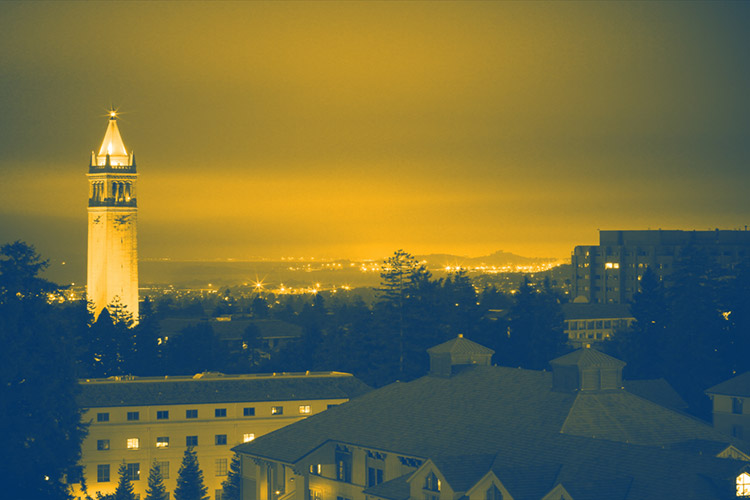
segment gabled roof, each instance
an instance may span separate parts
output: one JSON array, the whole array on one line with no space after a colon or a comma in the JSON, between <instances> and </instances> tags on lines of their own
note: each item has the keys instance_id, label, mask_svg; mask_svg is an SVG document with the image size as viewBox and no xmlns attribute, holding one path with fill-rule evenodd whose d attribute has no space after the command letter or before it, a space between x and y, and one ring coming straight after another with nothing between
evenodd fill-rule
<instances>
[{"instance_id":1,"label":"gabled roof","mask_svg":"<svg viewBox=\"0 0 750 500\"><path fill-rule=\"evenodd\" d=\"M370 496L374 496L390 500L407 500L410 496L410 486L407 480L414 473L408 473L399 477L365 489L363 493Z\"/></svg>"},{"instance_id":2,"label":"gabled roof","mask_svg":"<svg viewBox=\"0 0 750 500\"><path fill-rule=\"evenodd\" d=\"M659 379L637 380L623 380L623 386L628 392L670 409L681 411L688 409L688 405L669 383L664 378Z\"/></svg>"},{"instance_id":3,"label":"gabled roof","mask_svg":"<svg viewBox=\"0 0 750 500\"><path fill-rule=\"evenodd\" d=\"M456 492L465 492L473 486L477 481L483 477L490 468L495 459L496 453L490 453L488 454L463 455L436 457L430 459L435 466L441 472L452 489Z\"/></svg>"},{"instance_id":4,"label":"gabled roof","mask_svg":"<svg viewBox=\"0 0 750 500\"><path fill-rule=\"evenodd\" d=\"M428 349L427 352L430 354L439 354L443 353L458 354L475 354L492 355L495 351L474 342L463 337L460 333L457 337L448 341Z\"/></svg>"},{"instance_id":5,"label":"gabled roof","mask_svg":"<svg viewBox=\"0 0 750 500\"><path fill-rule=\"evenodd\" d=\"M746 372L720 383L704 391L708 394L713 394L746 397L750 397L750 372Z\"/></svg>"},{"instance_id":6,"label":"gabled roof","mask_svg":"<svg viewBox=\"0 0 750 500\"><path fill-rule=\"evenodd\" d=\"M283 401L329 399L351 399L369 391L370 387L350 374L331 372L314 372L309 374L224 375L203 377L141 378L135 377L130 380L116 380L98 379L80 382L81 391L78 397L78 405L84 408L130 406L244 402Z\"/></svg>"},{"instance_id":7,"label":"gabled roof","mask_svg":"<svg viewBox=\"0 0 750 500\"><path fill-rule=\"evenodd\" d=\"M550 361L550 364L554 366L576 366L582 369L591 367L604 368L620 368L624 367L626 363L592 348L583 348L562 356Z\"/></svg>"}]
</instances>

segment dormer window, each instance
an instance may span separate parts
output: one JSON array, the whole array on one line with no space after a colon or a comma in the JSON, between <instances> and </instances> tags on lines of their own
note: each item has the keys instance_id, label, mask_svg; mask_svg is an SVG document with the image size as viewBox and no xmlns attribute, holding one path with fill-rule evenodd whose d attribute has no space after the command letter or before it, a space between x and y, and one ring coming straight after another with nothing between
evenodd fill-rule
<instances>
[{"instance_id":1,"label":"dormer window","mask_svg":"<svg viewBox=\"0 0 750 500\"><path fill-rule=\"evenodd\" d=\"M493 483L487 491L485 496L487 500L503 500L503 496L502 492L498 489L496 485Z\"/></svg>"},{"instance_id":2,"label":"dormer window","mask_svg":"<svg viewBox=\"0 0 750 500\"><path fill-rule=\"evenodd\" d=\"M736 477L736 497L750 497L750 475L748 472L744 472Z\"/></svg>"}]
</instances>

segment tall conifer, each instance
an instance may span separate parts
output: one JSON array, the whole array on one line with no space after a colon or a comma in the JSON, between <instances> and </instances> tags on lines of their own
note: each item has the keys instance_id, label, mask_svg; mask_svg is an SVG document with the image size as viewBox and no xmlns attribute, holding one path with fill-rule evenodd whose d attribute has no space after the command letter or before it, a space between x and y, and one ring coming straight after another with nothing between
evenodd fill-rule
<instances>
[{"instance_id":1,"label":"tall conifer","mask_svg":"<svg viewBox=\"0 0 750 500\"><path fill-rule=\"evenodd\" d=\"M114 500L135 500L135 496L130 478L125 463L122 463L119 468L118 472L119 478L117 487L114 496Z\"/></svg>"},{"instance_id":2,"label":"tall conifer","mask_svg":"<svg viewBox=\"0 0 750 500\"><path fill-rule=\"evenodd\" d=\"M163 481L163 477L157 462L155 460L151 467L148 479L148 487L147 487L145 500L167 500L168 496Z\"/></svg>"},{"instance_id":3,"label":"tall conifer","mask_svg":"<svg viewBox=\"0 0 750 500\"><path fill-rule=\"evenodd\" d=\"M175 491L175 500L208 500L207 487L204 485L203 474L199 466L197 456L192 447L188 447L184 454L182 463L178 473L177 484Z\"/></svg>"}]
</instances>

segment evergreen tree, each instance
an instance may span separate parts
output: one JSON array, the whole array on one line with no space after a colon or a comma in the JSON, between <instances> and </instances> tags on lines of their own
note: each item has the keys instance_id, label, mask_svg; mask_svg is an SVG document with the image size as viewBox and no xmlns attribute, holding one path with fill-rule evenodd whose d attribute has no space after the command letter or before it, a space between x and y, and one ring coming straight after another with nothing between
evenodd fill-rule
<instances>
[{"instance_id":1,"label":"evergreen tree","mask_svg":"<svg viewBox=\"0 0 750 500\"><path fill-rule=\"evenodd\" d=\"M240 456L235 453L232 458L227 478L222 484L222 500L240 500L241 467Z\"/></svg>"},{"instance_id":2,"label":"evergreen tree","mask_svg":"<svg viewBox=\"0 0 750 500\"><path fill-rule=\"evenodd\" d=\"M174 492L175 500L208 500L207 489L204 484L203 478L203 474L199 466L197 456L192 447L188 447L185 451L182 463L178 473L177 486Z\"/></svg>"},{"instance_id":3,"label":"evergreen tree","mask_svg":"<svg viewBox=\"0 0 750 500\"><path fill-rule=\"evenodd\" d=\"M148 483L145 500L167 500L168 496L163 482L163 478L157 462L154 461L150 469L148 480Z\"/></svg>"},{"instance_id":4,"label":"evergreen tree","mask_svg":"<svg viewBox=\"0 0 750 500\"><path fill-rule=\"evenodd\" d=\"M0 472L4 498L69 499L68 484L77 481L81 442L86 434L86 425L81 423L81 411L75 401L79 389L75 369L76 348L74 341L76 334L63 310L47 303L46 294L54 285L36 275L45 268L45 262L36 253L32 245L17 242L0 247L0 447L6 460Z\"/></svg>"},{"instance_id":5,"label":"evergreen tree","mask_svg":"<svg viewBox=\"0 0 750 500\"><path fill-rule=\"evenodd\" d=\"M140 319L138 324L134 330L134 349L132 361L129 364L129 373L141 376L150 376L160 374L162 357L161 348L160 330L158 321L154 312L153 304L147 296L139 307Z\"/></svg>"},{"instance_id":6,"label":"evergreen tree","mask_svg":"<svg viewBox=\"0 0 750 500\"><path fill-rule=\"evenodd\" d=\"M118 469L118 477L119 475L118 483L114 495L114 500L134 500L136 499L128 472L127 466L123 462Z\"/></svg>"}]
</instances>

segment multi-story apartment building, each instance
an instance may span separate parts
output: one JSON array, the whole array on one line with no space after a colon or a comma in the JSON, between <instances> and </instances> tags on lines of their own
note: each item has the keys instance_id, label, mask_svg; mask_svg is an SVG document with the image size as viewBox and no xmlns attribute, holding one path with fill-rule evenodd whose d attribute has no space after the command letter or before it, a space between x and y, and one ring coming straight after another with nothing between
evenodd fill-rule
<instances>
[{"instance_id":1,"label":"multi-story apartment building","mask_svg":"<svg viewBox=\"0 0 750 500\"><path fill-rule=\"evenodd\" d=\"M595 346L614 337L615 333L629 328L635 319L630 312L628 304L601 304L579 303L568 303L562 305L564 320L564 332L568 339L568 344L576 348Z\"/></svg>"},{"instance_id":2,"label":"multi-story apartment building","mask_svg":"<svg viewBox=\"0 0 750 500\"><path fill-rule=\"evenodd\" d=\"M750 469L742 445L698 420L623 389L622 370L624 363L593 349L581 349L551 361L551 371L537 371L491 365L491 350L460 337L430 349L430 374L411 382L390 384L347 403L234 448L241 456L242 500L522 500L578 500L598 498L639 499L687 498L720 499L735 498L735 491L750 494ZM699 447L711 443L711 454Z\"/></svg>"},{"instance_id":3,"label":"multi-story apartment building","mask_svg":"<svg viewBox=\"0 0 750 500\"><path fill-rule=\"evenodd\" d=\"M600 245L586 246L576 246L572 255L572 297L585 298L590 302L603 303L627 303L638 290L638 281L647 268L651 269L669 286L669 277L685 252L689 249L703 253L714 264L722 268L731 268L741 262L750 260L750 231L722 230L710 231L652 230L616 231L600 231Z\"/></svg>"},{"instance_id":4,"label":"multi-story apartment building","mask_svg":"<svg viewBox=\"0 0 750 500\"><path fill-rule=\"evenodd\" d=\"M221 500L221 484L226 478L232 455L232 446L249 441L294 422L319 413L368 391L368 386L350 374L335 372L309 372L295 374L231 375L204 373L189 377L117 377L82 380L79 404L84 410L82 421L90 423L88 436L82 444L82 464L89 495L94 496L95 492L112 493L117 486L119 465L125 463L136 494L145 496L149 470L154 462L158 463L167 491L173 491L185 449L190 446L195 449L211 499ZM83 493L78 485L73 494L80 497Z\"/></svg>"}]
</instances>

